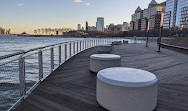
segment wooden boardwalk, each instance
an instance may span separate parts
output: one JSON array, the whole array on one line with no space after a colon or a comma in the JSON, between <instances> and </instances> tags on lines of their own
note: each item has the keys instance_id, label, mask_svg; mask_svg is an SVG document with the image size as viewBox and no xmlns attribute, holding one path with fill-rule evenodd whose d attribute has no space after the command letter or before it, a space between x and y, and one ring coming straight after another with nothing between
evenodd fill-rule
<instances>
[{"instance_id":1,"label":"wooden boardwalk","mask_svg":"<svg viewBox=\"0 0 188 111\"><path fill-rule=\"evenodd\" d=\"M19 111L107 111L97 104L96 97L96 74L89 72L89 59L90 55L96 53L95 48L92 48L81 53L75 56L62 65L56 70L33 91L28 97L16 110ZM126 44L128 45L113 46L113 50L112 53L116 54L121 55L122 59L122 66L143 69L151 72L155 74L159 79L159 84L158 105L155 111L188 111L188 56L183 54L165 49L162 49L161 53L156 52L157 47L153 45L147 48L143 45L139 44Z\"/></svg>"}]
</instances>

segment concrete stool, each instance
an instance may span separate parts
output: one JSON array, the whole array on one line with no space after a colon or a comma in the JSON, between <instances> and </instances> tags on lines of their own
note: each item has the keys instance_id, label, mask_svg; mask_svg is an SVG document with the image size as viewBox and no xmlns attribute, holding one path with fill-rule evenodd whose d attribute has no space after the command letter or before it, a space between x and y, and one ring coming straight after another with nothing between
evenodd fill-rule
<instances>
[{"instance_id":1,"label":"concrete stool","mask_svg":"<svg viewBox=\"0 0 188 111\"><path fill-rule=\"evenodd\" d=\"M124 40L123 39L123 44L128 44L128 41Z\"/></svg>"},{"instance_id":2,"label":"concrete stool","mask_svg":"<svg viewBox=\"0 0 188 111\"><path fill-rule=\"evenodd\" d=\"M119 55L109 54L93 54L95 55L91 55L90 58L90 71L97 73L98 72L103 69L113 67L120 67L121 65L121 57Z\"/></svg>"},{"instance_id":3,"label":"concrete stool","mask_svg":"<svg viewBox=\"0 0 188 111\"><path fill-rule=\"evenodd\" d=\"M157 77L153 74L149 72L142 70L130 68L115 67L117 68L109 68L99 71L97 77L97 100L100 105L107 109L111 111L150 111L154 110L157 104L157 98L158 88L157 81L158 81Z\"/></svg>"},{"instance_id":4,"label":"concrete stool","mask_svg":"<svg viewBox=\"0 0 188 111\"><path fill-rule=\"evenodd\" d=\"M122 41L116 41L112 42L112 45L121 45L122 43Z\"/></svg>"},{"instance_id":5,"label":"concrete stool","mask_svg":"<svg viewBox=\"0 0 188 111\"><path fill-rule=\"evenodd\" d=\"M105 45L101 45L97 47L97 51L103 53L108 53L112 51L112 46L109 44Z\"/></svg>"}]
</instances>

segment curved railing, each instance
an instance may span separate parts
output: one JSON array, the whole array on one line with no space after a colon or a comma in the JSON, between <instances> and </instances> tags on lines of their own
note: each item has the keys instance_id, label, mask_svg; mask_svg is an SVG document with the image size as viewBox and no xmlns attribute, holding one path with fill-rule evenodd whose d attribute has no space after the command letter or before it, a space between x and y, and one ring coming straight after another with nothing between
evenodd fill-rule
<instances>
[{"instance_id":1,"label":"curved railing","mask_svg":"<svg viewBox=\"0 0 188 111\"><path fill-rule=\"evenodd\" d=\"M57 68L62 64L73 56L89 48L91 48L99 45L108 43L114 41L119 40L121 39L87 39L89 40L77 41L73 41L56 44L46 46L33 49L26 51L16 53L3 56L0 57L0 86L1 90L0 91L1 95L0 100L1 98L0 109L3 110L12 110L29 95L38 85L42 81L48 76Z\"/></svg>"}]
</instances>

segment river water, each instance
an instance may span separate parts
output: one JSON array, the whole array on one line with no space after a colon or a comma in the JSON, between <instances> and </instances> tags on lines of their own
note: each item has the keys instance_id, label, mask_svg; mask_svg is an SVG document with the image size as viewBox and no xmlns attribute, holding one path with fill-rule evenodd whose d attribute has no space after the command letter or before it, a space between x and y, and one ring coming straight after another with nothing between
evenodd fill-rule
<instances>
[{"instance_id":1,"label":"river water","mask_svg":"<svg viewBox=\"0 0 188 111\"><path fill-rule=\"evenodd\" d=\"M83 40L83 38L69 38L49 37L20 37L13 35L0 35L0 56L4 56L8 54L16 53L17 52L24 51L35 48L49 45L66 42L76 40ZM11 107L19 98L20 96L19 89L20 85L19 87L18 61L16 61L5 65L0 66L0 111L4 111ZM25 62L26 68L26 89L28 90L31 86L37 82L38 78L38 72L37 59L36 54L35 56L31 56L26 58ZM49 52L43 55L49 57L43 58L45 62L42 64L45 66L44 69L45 70L44 73L46 77L50 72L49 68L50 66ZM1 61L0 60L0 65L1 65Z\"/></svg>"},{"instance_id":2,"label":"river water","mask_svg":"<svg viewBox=\"0 0 188 111\"><path fill-rule=\"evenodd\" d=\"M17 52L24 51L35 48L43 46L51 45L52 44L61 43L69 41L77 40L81 40L84 38L65 38L49 37L20 37L13 35L0 35L0 56L1 56Z\"/></svg>"},{"instance_id":3,"label":"river water","mask_svg":"<svg viewBox=\"0 0 188 111\"><path fill-rule=\"evenodd\" d=\"M83 38L69 38L49 37L20 37L13 35L0 35L0 56L5 56L5 55L27 50L39 47L55 44L60 43L77 40L86 40ZM2 61L0 59L0 111L4 111L8 109L19 99L20 95L19 88L20 88L19 81L19 71L18 60L15 61L7 64L6 65L2 65ZM27 90L37 82L39 77L38 76L38 60L37 53L36 55L30 56L25 58L25 62L26 84L26 88ZM44 74L45 78L49 73L50 75L50 51L47 51L43 53L43 66ZM56 53L54 56L55 62L55 66L59 65L58 64L57 56L57 49L54 49L54 53ZM130 40L129 40L129 42L135 42Z\"/></svg>"}]
</instances>

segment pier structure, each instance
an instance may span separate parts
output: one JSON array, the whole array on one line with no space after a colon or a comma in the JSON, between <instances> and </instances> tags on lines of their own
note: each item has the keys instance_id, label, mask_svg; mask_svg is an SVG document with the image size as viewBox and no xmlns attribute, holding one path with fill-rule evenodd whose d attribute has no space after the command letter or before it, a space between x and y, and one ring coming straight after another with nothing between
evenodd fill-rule
<instances>
[{"instance_id":1,"label":"pier structure","mask_svg":"<svg viewBox=\"0 0 188 111\"><path fill-rule=\"evenodd\" d=\"M48 111L52 110L67 111L107 111L103 108L97 103L96 96L96 74L89 71L89 65L90 55L96 53L96 47L89 49L82 52L67 61L56 70L39 85L20 106L17 107L16 111L30 111L34 110L37 111L44 110ZM155 111L187 111L188 109L187 105L188 91L188 56L171 50L163 49L161 53L158 54L156 44L150 44L150 47L145 47L145 44L124 44L120 45L113 46L112 53L120 55L122 58L122 67L126 67L142 69L154 73L158 77L159 81L159 87L157 109L156 107Z\"/></svg>"},{"instance_id":2,"label":"pier structure","mask_svg":"<svg viewBox=\"0 0 188 111\"><path fill-rule=\"evenodd\" d=\"M0 88L2 89L2 94L0 97L2 103L0 103L0 109L4 111L5 110L10 110L14 109L28 97L30 93L32 93L35 88L37 87L50 75L59 67L63 64L65 64L68 60L82 52L93 47L106 44L121 39L113 39L115 38L107 39L102 38L98 39L91 39L87 38L89 39L84 39L82 40L65 42L36 48L21 52L19 52L3 56L0 56L0 73L2 77L0 82L1 84Z\"/></svg>"},{"instance_id":3,"label":"pier structure","mask_svg":"<svg viewBox=\"0 0 188 111\"><path fill-rule=\"evenodd\" d=\"M66 52L64 56L62 56L66 59L59 63L58 67L53 69L53 64L51 64L51 74L44 78L40 80L28 93L23 90L23 86L20 85L22 97L19 102L14 109L17 111L43 111L41 110L50 111L108 111L97 103L96 96L96 74L91 72L89 66L90 62L90 55L98 53L95 46L105 43L110 41L111 42L116 40L98 40L91 41L93 40L85 41L78 41L74 42L77 47L75 51L80 53L73 54L74 51L72 47L68 47L69 43L65 43L63 48L58 47L59 50L64 48ZM188 56L184 54L170 50L162 48L160 53L156 51L158 50L157 44L152 43L147 47L145 47L145 44L134 44L130 43L126 44L116 45L112 47L112 54L120 55L122 60L121 65L123 67L135 68L145 70L151 72L156 75L159 80L159 88L157 106L155 111L187 111L188 109L187 105L188 91ZM54 55L52 47L50 45L50 54L51 60L56 60L52 59L60 56L52 56ZM23 62L24 59L20 58L19 57L19 61ZM37 54L41 55L40 50ZM23 70L20 66L21 73ZM21 64L22 67L25 65ZM72 50L70 52L67 50ZM79 48L81 47L86 49ZM38 77L42 77L42 75Z\"/></svg>"}]
</instances>

